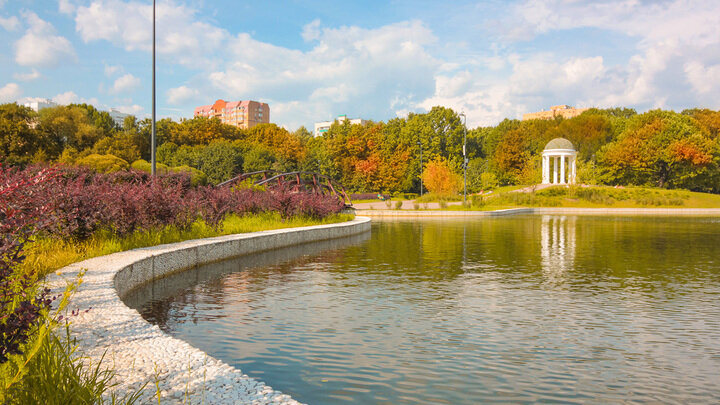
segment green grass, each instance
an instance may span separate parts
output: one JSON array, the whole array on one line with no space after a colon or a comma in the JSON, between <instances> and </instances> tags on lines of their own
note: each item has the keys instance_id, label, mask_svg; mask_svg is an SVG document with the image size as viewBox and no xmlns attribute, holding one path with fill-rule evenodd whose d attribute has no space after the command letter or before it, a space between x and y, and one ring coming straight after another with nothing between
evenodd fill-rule
<instances>
[{"instance_id":1,"label":"green grass","mask_svg":"<svg viewBox=\"0 0 720 405\"><path fill-rule=\"evenodd\" d=\"M255 215L243 216L231 215L226 218L217 229L199 220L194 223L187 229L178 229L174 227L166 227L161 229L138 231L126 237L118 237L107 231L98 232L85 241L65 241L54 238L39 238L34 242L28 245L26 252L26 259L21 268L22 271L31 271L41 277L63 267L78 261L131 249L232 234L343 222L353 218L348 214L341 214L328 217L322 220L317 220L305 218L294 218L284 219L274 212Z\"/></svg>"},{"instance_id":2,"label":"green grass","mask_svg":"<svg viewBox=\"0 0 720 405\"><path fill-rule=\"evenodd\" d=\"M492 194L495 195L527 187L527 185L507 185L509 186L504 186L498 187L492 190Z\"/></svg>"},{"instance_id":3,"label":"green grass","mask_svg":"<svg viewBox=\"0 0 720 405\"><path fill-rule=\"evenodd\" d=\"M66 322L64 336L59 336L54 333L47 333L37 337L33 344L37 349L34 356L26 360L23 378L4 394L9 394L4 403L9 404L100 404L108 402L114 404L134 404L138 399L143 389L128 393L121 397L111 390L118 385L113 379L116 373L111 369L104 367L104 355L100 362L92 364L82 361L82 355L77 351L78 347L75 339L71 337L69 327ZM105 401L102 396L109 392L109 401Z\"/></svg>"},{"instance_id":4,"label":"green grass","mask_svg":"<svg viewBox=\"0 0 720 405\"><path fill-rule=\"evenodd\" d=\"M354 204L361 203L369 203L382 202L386 200L381 200L376 198L374 199L366 199L352 200L353 205Z\"/></svg>"},{"instance_id":5,"label":"green grass","mask_svg":"<svg viewBox=\"0 0 720 405\"><path fill-rule=\"evenodd\" d=\"M608 186L581 187L577 186L571 187L558 186L544 189L529 193L509 192L494 193L483 197L483 204L469 207L459 206L448 206L447 210L481 210L485 211L524 207L565 207L588 208L720 208L720 195L679 190L674 190L640 187L632 187L616 188Z\"/></svg>"},{"instance_id":6,"label":"green grass","mask_svg":"<svg viewBox=\"0 0 720 405\"><path fill-rule=\"evenodd\" d=\"M443 194L427 193L420 197L414 200L419 203L430 203L435 202L440 203L455 202L462 201L463 199L462 195L454 194Z\"/></svg>"}]
</instances>

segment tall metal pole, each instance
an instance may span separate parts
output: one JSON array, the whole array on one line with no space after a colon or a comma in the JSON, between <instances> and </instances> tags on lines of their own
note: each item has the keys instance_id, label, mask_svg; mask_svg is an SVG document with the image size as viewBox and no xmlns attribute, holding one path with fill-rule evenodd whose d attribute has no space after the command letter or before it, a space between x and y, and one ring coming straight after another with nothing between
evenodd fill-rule
<instances>
[{"instance_id":1,"label":"tall metal pole","mask_svg":"<svg viewBox=\"0 0 720 405\"><path fill-rule=\"evenodd\" d=\"M464 128L463 152L463 160L464 182L464 202L467 203L467 170L468 160L466 154L466 141L467 135L466 120L466 116L464 112L459 115L463 116L464 120L463 124Z\"/></svg>"},{"instance_id":2,"label":"tall metal pole","mask_svg":"<svg viewBox=\"0 0 720 405\"><path fill-rule=\"evenodd\" d=\"M154 178L156 174L156 0L153 0L153 35L152 58L152 116L151 139L151 176Z\"/></svg>"}]
</instances>

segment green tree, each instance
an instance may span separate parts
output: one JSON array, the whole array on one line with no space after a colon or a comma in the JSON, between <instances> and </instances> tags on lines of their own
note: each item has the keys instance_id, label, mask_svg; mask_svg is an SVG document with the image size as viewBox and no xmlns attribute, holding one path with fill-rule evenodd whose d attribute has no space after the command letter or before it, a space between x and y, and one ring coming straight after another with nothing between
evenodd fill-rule
<instances>
[{"instance_id":1,"label":"green tree","mask_svg":"<svg viewBox=\"0 0 720 405\"><path fill-rule=\"evenodd\" d=\"M243 155L243 172L247 173L257 171L269 170L272 169L276 159L270 150L260 145L253 145Z\"/></svg>"},{"instance_id":2,"label":"green tree","mask_svg":"<svg viewBox=\"0 0 720 405\"><path fill-rule=\"evenodd\" d=\"M620 184L654 185L661 187L689 187L695 189L717 189L716 185L706 182L712 182L717 171L718 153L717 143L710 139L694 119L688 116L666 111L656 110L632 117L626 129L616 141L605 146L599 158L602 168L602 179L605 183Z\"/></svg>"},{"instance_id":3,"label":"green tree","mask_svg":"<svg viewBox=\"0 0 720 405\"><path fill-rule=\"evenodd\" d=\"M261 145L272 152L278 162L283 164L277 169L290 171L299 168L301 163L305 157L305 151L303 143L299 137L274 124L259 124L247 130L243 139L252 144Z\"/></svg>"},{"instance_id":4,"label":"green tree","mask_svg":"<svg viewBox=\"0 0 720 405\"><path fill-rule=\"evenodd\" d=\"M229 179L242 172L243 161L241 152L228 141L222 140L217 140L204 147L197 147L197 160L196 165L187 165L197 168L207 175L208 183L216 184ZM182 151L182 146L178 151Z\"/></svg>"},{"instance_id":5,"label":"green tree","mask_svg":"<svg viewBox=\"0 0 720 405\"><path fill-rule=\"evenodd\" d=\"M97 110L94 106L84 103L82 104L70 104L68 107L85 110L90 123L91 123L97 128L103 131L103 135L108 137L113 135L118 128L118 126L107 111L103 111Z\"/></svg>"},{"instance_id":6,"label":"green tree","mask_svg":"<svg viewBox=\"0 0 720 405\"><path fill-rule=\"evenodd\" d=\"M135 142L137 137L131 132L121 131L110 137L103 138L96 142L92 149L93 153L100 154L109 154L114 155L128 162L132 162L141 158L140 150L137 144Z\"/></svg>"},{"instance_id":7,"label":"green tree","mask_svg":"<svg viewBox=\"0 0 720 405\"><path fill-rule=\"evenodd\" d=\"M429 192L436 194L447 195L452 195L457 194L462 184L462 178L450 166L449 162L443 158L436 158L427 164L423 173L423 181Z\"/></svg>"},{"instance_id":8,"label":"green tree","mask_svg":"<svg viewBox=\"0 0 720 405\"><path fill-rule=\"evenodd\" d=\"M102 138L104 134L102 129L95 126L90 120L87 109L76 106L61 106L52 108L46 108L40 111L38 129L44 137L54 144L61 145L60 151L66 147L72 147L80 151L92 148L95 143Z\"/></svg>"},{"instance_id":9,"label":"green tree","mask_svg":"<svg viewBox=\"0 0 720 405\"><path fill-rule=\"evenodd\" d=\"M42 138L38 132L33 128L37 115L32 109L14 103L0 105L0 163L18 164L29 163L36 152L41 149L56 154L60 151L58 145L53 145Z\"/></svg>"},{"instance_id":10,"label":"green tree","mask_svg":"<svg viewBox=\"0 0 720 405\"><path fill-rule=\"evenodd\" d=\"M496 166L496 172L503 183L508 184L517 184L521 179L521 174L525 171L531 156L528 150L528 144L523 132L519 129L513 129L504 134L495 151L493 159Z\"/></svg>"}]
</instances>

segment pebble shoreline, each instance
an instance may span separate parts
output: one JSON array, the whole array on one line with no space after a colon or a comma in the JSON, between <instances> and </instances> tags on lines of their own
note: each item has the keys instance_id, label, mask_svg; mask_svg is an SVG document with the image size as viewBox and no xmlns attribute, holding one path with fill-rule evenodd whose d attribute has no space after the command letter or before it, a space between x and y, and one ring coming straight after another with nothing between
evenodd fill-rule
<instances>
[{"instance_id":1,"label":"pebble shoreline","mask_svg":"<svg viewBox=\"0 0 720 405\"><path fill-rule=\"evenodd\" d=\"M121 397L127 393L136 391L146 383L138 403L157 403L157 381L163 403L216 404L299 404L294 399L262 382L249 377L237 369L211 356L181 340L171 337L143 319L137 311L126 306L120 297L133 288L158 278L204 264L252 253L308 242L353 235L370 231L370 218L358 217L352 221L336 224L232 235L139 249L86 260L65 267L47 277L46 281L54 295L63 293L66 283L75 281L82 270L86 271L81 284L73 296L67 311L79 309L81 314L70 318L72 335L77 341L80 353L86 356L86 363L96 365L102 357L103 367L110 367L116 372L114 392Z\"/></svg>"}]
</instances>

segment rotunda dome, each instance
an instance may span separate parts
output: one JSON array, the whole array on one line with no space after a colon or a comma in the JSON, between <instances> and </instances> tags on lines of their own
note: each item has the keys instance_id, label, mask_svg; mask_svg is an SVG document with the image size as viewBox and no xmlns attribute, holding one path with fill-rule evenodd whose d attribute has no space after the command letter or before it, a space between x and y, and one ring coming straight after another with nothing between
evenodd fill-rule
<instances>
[{"instance_id":1,"label":"rotunda dome","mask_svg":"<svg viewBox=\"0 0 720 405\"><path fill-rule=\"evenodd\" d=\"M555 138L550 141L543 150L553 150L557 149L570 150L575 150L573 144L568 140L564 138Z\"/></svg>"}]
</instances>

